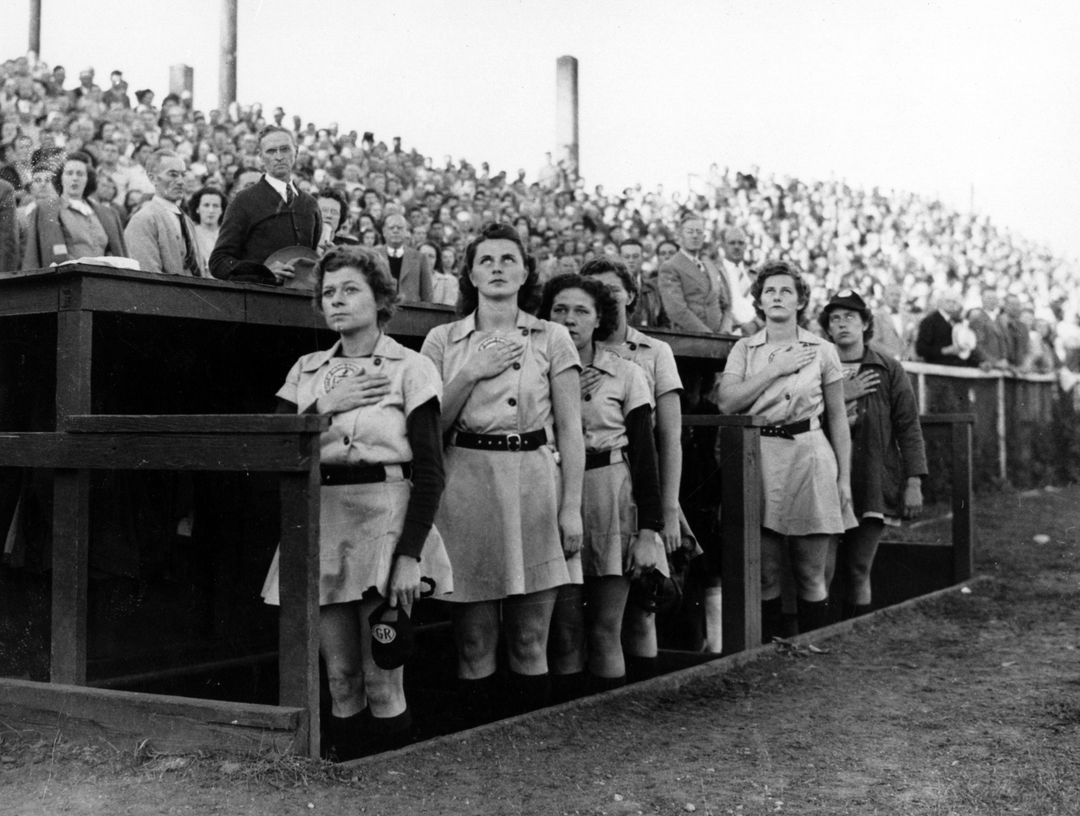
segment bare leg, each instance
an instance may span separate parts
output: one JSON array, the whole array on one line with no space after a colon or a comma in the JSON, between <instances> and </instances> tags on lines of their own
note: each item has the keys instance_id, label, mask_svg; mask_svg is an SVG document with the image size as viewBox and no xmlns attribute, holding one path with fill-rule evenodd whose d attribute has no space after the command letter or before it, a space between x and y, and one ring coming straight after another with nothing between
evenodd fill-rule
<instances>
[{"instance_id":1,"label":"bare leg","mask_svg":"<svg viewBox=\"0 0 1080 816\"><path fill-rule=\"evenodd\" d=\"M585 664L585 633L584 588L579 584L567 584L557 588L557 598L554 606L550 628L548 656L552 673L558 675L569 675L583 671Z\"/></svg>"},{"instance_id":2,"label":"bare leg","mask_svg":"<svg viewBox=\"0 0 1080 816\"><path fill-rule=\"evenodd\" d=\"M553 588L533 593L505 598L503 602L503 614L507 643L508 661L510 670L522 675L538 675L548 672L547 646L552 614L557 595L557 589Z\"/></svg>"},{"instance_id":3,"label":"bare leg","mask_svg":"<svg viewBox=\"0 0 1080 816\"><path fill-rule=\"evenodd\" d=\"M629 586L629 580L618 575L586 579L586 593L587 601L586 614L588 630L588 669L593 676L604 678L619 678L627 674L621 640L621 633Z\"/></svg>"},{"instance_id":4,"label":"bare leg","mask_svg":"<svg viewBox=\"0 0 1080 816\"><path fill-rule=\"evenodd\" d=\"M331 713L336 717L348 717L360 712L366 705L361 643L362 637L358 603L342 603L320 607L320 650L326 665L328 681L332 703Z\"/></svg>"},{"instance_id":5,"label":"bare leg","mask_svg":"<svg viewBox=\"0 0 1080 816\"><path fill-rule=\"evenodd\" d=\"M857 529L848 531L845 535L845 543L843 560L850 586L848 600L854 604L862 606L871 604L871 583L870 579L873 562L882 536L884 527L883 520L874 518L864 518Z\"/></svg>"},{"instance_id":6,"label":"bare leg","mask_svg":"<svg viewBox=\"0 0 1080 816\"><path fill-rule=\"evenodd\" d=\"M458 677L467 680L481 679L493 675L496 670L496 651L499 633L499 602L493 601L451 604L454 634L458 657Z\"/></svg>"}]
</instances>

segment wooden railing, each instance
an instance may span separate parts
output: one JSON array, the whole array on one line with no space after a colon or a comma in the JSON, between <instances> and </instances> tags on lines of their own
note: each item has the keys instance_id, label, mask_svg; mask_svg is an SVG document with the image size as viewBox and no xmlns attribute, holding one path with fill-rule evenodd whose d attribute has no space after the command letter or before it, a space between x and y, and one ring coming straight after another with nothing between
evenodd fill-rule
<instances>
[{"instance_id":1,"label":"wooden railing","mask_svg":"<svg viewBox=\"0 0 1080 816\"><path fill-rule=\"evenodd\" d=\"M319 756L318 631L318 571L319 435L328 425L327 417L311 415L184 415L152 416L78 415L64 418L64 431L52 433L0 433L0 458L7 466L54 469L57 488L53 519L51 655L50 678L55 684L82 685L86 682L89 509L89 470L234 471L276 473L280 479L280 552L279 707L299 709L291 749L312 756ZM77 695L60 694L54 704L69 716L77 716L80 703L100 718L104 700L120 693L88 690ZM31 696L38 708L49 706L48 698L39 688ZM208 717L228 716L227 703L210 708ZM228 719L252 728L249 715ZM197 717L188 700L185 719ZM8 689L9 696L26 692L21 687ZM164 697L158 702L149 705L171 708ZM224 723L215 720L207 727L220 730ZM61 495L76 501L59 501Z\"/></svg>"}]
</instances>

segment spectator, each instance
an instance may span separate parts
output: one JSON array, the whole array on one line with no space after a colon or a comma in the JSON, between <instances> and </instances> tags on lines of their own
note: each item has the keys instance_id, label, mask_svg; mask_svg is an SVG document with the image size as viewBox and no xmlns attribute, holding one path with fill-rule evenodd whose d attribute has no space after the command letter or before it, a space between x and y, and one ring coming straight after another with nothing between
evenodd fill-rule
<instances>
[{"instance_id":1,"label":"spectator","mask_svg":"<svg viewBox=\"0 0 1080 816\"><path fill-rule=\"evenodd\" d=\"M908 349L913 333L911 317L902 307L903 293L902 289L897 283L889 283L884 288L882 298L882 307L873 314L873 332L868 337L871 348L896 360L908 359Z\"/></svg>"},{"instance_id":2,"label":"spectator","mask_svg":"<svg viewBox=\"0 0 1080 816\"><path fill-rule=\"evenodd\" d=\"M970 343L964 341L961 332L954 332L961 322L961 314L962 306L959 294L953 290L941 290L936 297L936 308L924 317L919 326L916 344L916 352L919 358L927 362L941 365L970 366L979 365L984 359L981 352L977 349L973 333Z\"/></svg>"},{"instance_id":3,"label":"spectator","mask_svg":"<svg viewBox=\"0 0 1080 816\"><path fill-rule=\"evenodd\" d=\"M59 199L40 201L30 215L27 240L23 257L23 270L32 270L82 258L92 258L108 255L127 256L127 250L119 218L112 210L86 198L95 192L96 177L90 157L84 153L77 152L68 155L53 178L53 184L59 195Z\"/></svg>"},{"instance_id":4,"label":"spectator","mask_svg":"<svg viewBox=\"0 0 1080 816\"><path fill-rule=\"evenodd\" d=\"M21 259L19 249L19 238L16 213L17 210L15 188L5 180L0 179L0 275L19 271Z\"/></svg>"},{"instance_id":5,"label":"spectator","mask_svg":"<svg viewBox=\"0 0 1080 816\"><path fill-rule=\"evenodd\" d=\"M432 298L432 282L431 271L426 260L417 250L404 245L408 234L408 223L403 215L395 213L386 217L382 231L385 245L377 247L378 252L387 258L392 276L397 286L402 302L430 302Z\"/></svg>"},{"instance_id":6,"label":"spectator","mask_svg":"<svg viewBox=\"0 0 1080 816\"><path fill-rule=\"evenodd\" d=\"M1028 329L1021 320L1022 305L1019 297L1014 294L1007 294L1004 299L1004 309L1000 319L1005 346L1006 358L1009 365L1015 369L1021 368L1028 354Z\"/></svg>"},{"instance_id":7,"label":"spectator","mask_svg":"<svg viewBox=\"0 0 1080 816\"><path fill-rule=\"evenodd\" d=\"M456 304L459 296L459 287L457 277L452 272L447 272L443 264L443 254L437 244L427 241L420 244L419 250L432 270L432 303L452 306Z\"/></svg>"},{"instance_id":8,"label":"spectator","mask_svg":"<svg viewBox=\"0 0 1080 816\"><path fill-rule=\"evenodd\" d=\"M8 149L7 163L0 170L0 179L9 183L16 191L21 192L28 190L32 173L31 155L34 141L28 135L18 134Z\"/></svg>"},{"instance_id":9,"label":"spectator","mask_svg":"<svg viewBox=\"0 0 1080 816\"><path fill-rule=\"evenodd\" d=\"M114 70L110 75L110 88L102 94L102 101L107 110L115 108L130 109L131 105L130 98L127 93L128 84L123 78L122 71Z\"/></svg>"},{"instance_id":10,"label":"spectator","mask_svg":"<svg viewBox=\"0 0 1080 816\"><path fill-rule=\"evenodd\" d=\"M138 261L142 270L165 274L198 277L203 275L204 262L194 235L194 223L180 208L184 193L183 182L185 168L184 161L173 150L158 150L153 153L147 164L147 170L155 185L156 194L130 218L124 233L131 257Z\"/></svg>"},{"instance_id":11,"label":"spectator","mask_svg":"<svg viewBox=\"0 0 1080 816\"><path fill-rule=\"evenodd\" d=\"M1030 307L1025 307L1021 310L1020 321L1028 330L1028 350L1025 359L1020 367L1021 372L1030 372L1043 374L1055 372L1060 366L1060 361L1055 353L1050 322L1042 318L1036 318L1035 311Z\"/></svg>"},{"instance_id":12,"label":"spectator","mask_svg":"<svg viewBox=\"0 0 1080 816\"><path fill-rule=\"evenodd\" d=\"M1007 346L1003 317L1000 306L998 293L995 286L983 286L981 292L981 309L968 317L970 325L976 336L977 347L989 367L1000 369L1007 369L1011 366L1008 359Z\"/></svg>"},{"instance_id":13,"label":"spectator","mask_svg":"<svg viewBox=\"0 0 1080 816\"><path fill-rule=\"evenodd\" d=\"M195 226L194 235L203 264L203 276L209 276L209 259L219 235L221 218L228 204L227 196L219 189L208 186L200 189L191 198L188 205L188 211Z\"/></svg>"},{"instance_id":14,"label":"spectator","mask_svg":"<svg viewBox=\"0 0 1080 816\"><path fill-rule=\"evenodd\" d=\"M262 131L258 142L265 173L259 182L235 195L225 213L218 240L210 259L211 274L221 279L237 279L280 284L294 275L287 265L276 264L270 269L263 262L278 249L299 245L315 250L318 246L322 229L322 218L317 203L312 197L297 190L292 181L292 172L296 157L295 141L291 132L271 125Z\"/></svg>"},{"instance_id":15,"label":"spectator","mask_svg":"<svg viewBox=\"0 0 1080 816\"><path fill-rule=\"evenodd\" d=\"M664 309L672 328L682 331L709 333L730 331L730 297L718 270L701 252L705 238L704 221L701 216L692 213L683 217L680 227L680 251L670 260L660 265L659 286Z\"/></svg>"},{"instance_id":16,"label":"spectator","mask_svg":"<svg viewBox=\"0 0 1080 816\"><path fill-rule=\"evenodd\" d=\"M746 262L748 240L744 231L737 226L730 226L721 230L721 251L720 266L726 281L727 290L730 294L730 307L733 326L739 328L743 335L749 336L764 326L758 321L750 294L752 283L752 273Z\"/></svg>"}]
</instances>

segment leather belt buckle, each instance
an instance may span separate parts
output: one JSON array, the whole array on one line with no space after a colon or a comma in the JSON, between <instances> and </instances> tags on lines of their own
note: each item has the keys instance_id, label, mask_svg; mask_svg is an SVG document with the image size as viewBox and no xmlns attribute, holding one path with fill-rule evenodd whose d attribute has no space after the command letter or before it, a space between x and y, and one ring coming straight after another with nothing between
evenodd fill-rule
<instances>
[{"instance_id":1,"label":"leather belt buckle","mask_svg":"<svg viewBox=\"0 0 1080 816\"><path fill-rule=\"evenodd\" d=\"M516 433L511 433L506 436L507 451L516 452L521 451L522 445L522 438L520 434Z\"/></svg>"}]
</instances>

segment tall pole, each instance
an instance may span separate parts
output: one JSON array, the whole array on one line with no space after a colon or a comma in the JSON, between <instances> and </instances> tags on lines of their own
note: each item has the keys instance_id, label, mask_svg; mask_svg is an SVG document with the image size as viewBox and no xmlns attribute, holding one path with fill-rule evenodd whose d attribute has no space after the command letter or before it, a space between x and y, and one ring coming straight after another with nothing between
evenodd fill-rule
<instances>
[{"instance_id":1,"label":"tall pole","mask_svg":"<svg viewBox=\"0 0 1080 816\"><path fill-rule=\"evenodd\" d=\"M237 98L237 0L222 0L222 8L220 43L221 57L219 79L219 107L223 114Z\"/></svg>"},{"instance_id":2,"label":"tall pole","mask_svg":"<svg viewBox=\"0 0 1080 816\"><path fill-rule=\"evenodd\" d=\"M557 158L564 162L570 181L576 181L580 174L579 157L578 98L578 60L572 56L560 56L557 60L557 101L556 120Z\"/></svg>"},{"instance_id":3,"label":"tall pole","mask_svg":"<svg viewBox=\"0 0 1080 816\"><path fill-rule=\"evenodd\" d=\"M29 50L32 51L40 58L41 52L41 0L30 0L29 39Z\"/></svg>"}]
</instances>

